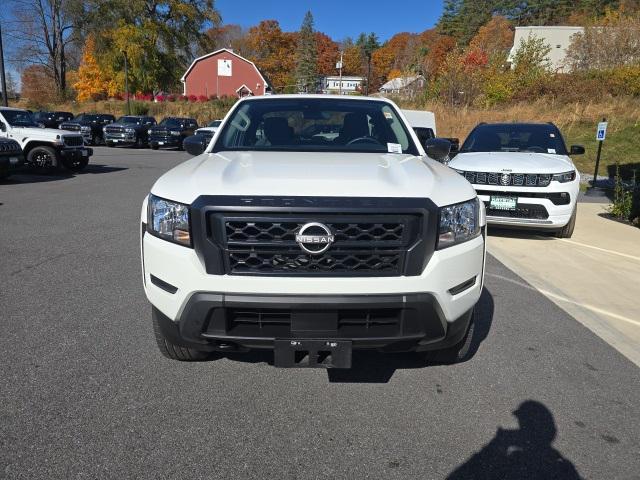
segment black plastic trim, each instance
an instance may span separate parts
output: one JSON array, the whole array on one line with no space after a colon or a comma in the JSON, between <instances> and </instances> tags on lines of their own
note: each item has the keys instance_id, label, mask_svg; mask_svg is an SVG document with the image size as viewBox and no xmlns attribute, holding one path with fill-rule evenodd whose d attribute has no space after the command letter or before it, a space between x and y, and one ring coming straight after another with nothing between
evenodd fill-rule
<instances>
[{"instance_id":1,"label":"black plastic trim","mask_svg":"<svg viewBox=\"0 0 640 480\"><path fill-rule=\"evenodd\" d=\"M447 291L452 295L456 295L474 286L476 282L476 278L475 276L473 277L458 285L457 285Z\"/></svg>"},{"instance_id":2,"label":"black plastic trim","mask_svg":"<svg viewBox=\"0 0 640 480\"><path fill-rule=\"evenodd\" d=\"M174 294L178 291L178 288L160 279L152 274L150 274L150 279L153 284L165 291L169 293Z\"/></svg>"}]
</instances>

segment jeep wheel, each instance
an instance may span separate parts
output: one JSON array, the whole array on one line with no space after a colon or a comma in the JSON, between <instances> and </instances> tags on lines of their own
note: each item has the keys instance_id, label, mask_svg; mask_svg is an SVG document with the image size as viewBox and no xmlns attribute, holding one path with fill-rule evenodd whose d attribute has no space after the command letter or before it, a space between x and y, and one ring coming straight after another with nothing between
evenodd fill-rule
<instances>
[{"instance_id":1,"label":"jeep wheel","mask_svg":"<svg viewBox=\"0 0 640 480\"><path fill-rule=\"evenodd\" d=\"M89 161L89 157L82 157L70 159L62 159L62 163L65 168L73 172L78 172L83 170L88 165Z\"/></svg>"},{"instance_id":2,"label":"jeep wheel","mask_svg":"<svg viewBox=\"0 0 640 480\"><path fill-rule=\"evenodd\" d=\"M197 350L175 344L165 337L161 330L157 316L154 311L152 317L154 334L157 345L162 355L169 359L181 361L199 361L206 360L212 357L212 353Z\"/></svg>"},{"instance_id":3,"label":"jeep wheel","mask_svg":"<svg viewBox=\"0 0 640 480\"><path fill-rule=\"evenodd\" d=\"M59 166L59 161L57 152L52 147L46 146L36 146L29 151L26 158L27 163L39 173L46 173L53 170Z\"/></svg>"},{"instance_id":4,"label":"jeep wheel","mask_svg":"<svg viewBox=\"0 0 640 480\"><path fill-rule=\"evenodd\" d=\"M558 238L571 238L573 233L576 221L577 213L577 203L569 221L565 226L556 232L555 236Z\"/></svg>"}]
</instances>

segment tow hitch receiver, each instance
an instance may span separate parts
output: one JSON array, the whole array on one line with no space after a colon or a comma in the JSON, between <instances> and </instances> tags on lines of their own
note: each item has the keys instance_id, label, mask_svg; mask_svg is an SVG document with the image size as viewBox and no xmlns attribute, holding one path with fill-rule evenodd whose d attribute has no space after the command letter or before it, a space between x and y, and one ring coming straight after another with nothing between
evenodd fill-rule
<instances>
[{"instance_id":1,"label":"tow hitch receiver","mask_svg":"<svg viewBox=\"0 0 640 480\"><path fill-rule=\"evenodd\" d=\"M305 368L351 368L352 346L351 341L321 340L275 340L274 351L274 366L279 367L290 368L294 367Z\"/></svg>"}]
</instances>

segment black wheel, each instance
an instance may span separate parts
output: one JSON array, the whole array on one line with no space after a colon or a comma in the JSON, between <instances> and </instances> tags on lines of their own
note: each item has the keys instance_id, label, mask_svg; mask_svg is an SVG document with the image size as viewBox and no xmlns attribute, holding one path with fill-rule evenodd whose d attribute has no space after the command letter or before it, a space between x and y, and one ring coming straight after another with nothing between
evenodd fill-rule
<instances>
[{"instance_id":1,"label":"black wheel","mask_svg":"<svg viewBox=\"0 0 640 480\"><path fill-rule=\"evenodd\" d=\"M78 172L83 170L88 165L89 161L89 157L81 156L81 157L62 159L62 163L65 168L73 172Z\"/></svg>"},{"instance_id":2,"label":"black wheel","mask_svg":"<svg viewBox=\"0 0 640 480\"><path fill-rule=\"evenodd\" d=\"M466 333L460 342L448 348L440 350L424 352L420 354L425 362L431 364L449 365L459 363L468 359L469 354L474 332L475 325L478 314L478 306L476 306L473 311L469 325Z\"/></svg>"},{"instance_id":3,"label":"black wheel","mask_svg":"<svg viewBox=\"0 0 640 480\"><path fill-rule=\"evenodd\" d=\"M575 207L569 222L564 227L559 230L555 234L557 238L571 238L574 230L576 221L577 213L577 203Z\"/></svg>"},{"instance_id":4,"label":"black wheel","mask_svg":"<svg viewBox=\"0 0 640 480\"><path fill-rule=\"evenodd\" d=\"M153 317L153 326L155 339L158 347L162 355L169 359L181 361L198 361L207 360L213 356L208 352L201 351L190 348L177 345L173 343L165 337L161 330L157 316L154 311Z\"/></svg>"},{"instance_id":5,"label":"black wheel","mask_svg":"<svg viewBox=\"0 0 640 480\"><path fill-rule=\"evenodd\" d=\"M115 147L114 146L114 143L110 141L105 141L105 146L111 148Z\"/></svg>"},{"instance_id":6,"label":"black wheel","mask_svg":"<svg viewBox=\"0 0 640 480\"><path fill-rule=\"evenodd\" d=\"M47 173L55 169L59 166L59 160L57 152L52 147L46 146L36 146L29 151L26 158L27 164L36 170L36 172L43 173Z\"/></svg>"},{"instance_id":7,"label":"black wheel","mask_svg":"<svg viewBox=\"0 0 640 480\"><path fill-rule=\"evenodd\" d=\"M151 144L151 149L153 150L157 150L159 149L158 145L154 144Z\"/></svg>"}]
</instances>

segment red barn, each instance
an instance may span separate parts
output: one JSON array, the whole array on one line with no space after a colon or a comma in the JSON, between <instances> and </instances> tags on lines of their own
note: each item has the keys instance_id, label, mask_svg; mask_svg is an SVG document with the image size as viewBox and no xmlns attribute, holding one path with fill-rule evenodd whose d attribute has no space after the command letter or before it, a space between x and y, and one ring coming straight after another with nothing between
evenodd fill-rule
<instances>
[{"instance_id":1,"label":"red barn","mask_svg":"<svg viewBox=\"0 0 640 480\"><path fill-rule=\"evenodd\" d=\"M209 97L214 95L218 97L227 96L236 96L240 97L256 95L263 95L270 90L269 84L254 63L236 54L228 49L221 49L195 59L181 79L184 87L184 95L203 95Z\"/></svg>"}]
</instances>

